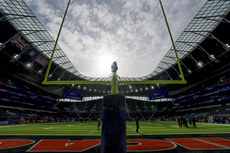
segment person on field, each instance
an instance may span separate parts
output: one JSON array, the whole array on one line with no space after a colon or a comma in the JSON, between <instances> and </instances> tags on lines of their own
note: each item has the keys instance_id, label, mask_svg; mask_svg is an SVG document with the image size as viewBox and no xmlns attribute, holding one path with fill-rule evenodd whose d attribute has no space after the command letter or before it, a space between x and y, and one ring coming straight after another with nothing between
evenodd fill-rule
<instances>
[{"instance_id":1,"label":"person on field","mask_svg":"<svg viewBox=\"0 0 230 153\"><path fill-rule=\"evenodd\" d=\"M186 117L182 117L184 118L182 119L184 127L188 128L188 126L187 122Z\"/></svg>"},{"instance_id":2,"label":"person on field","mask_svg":"<svg viewBox=\"0 0 230 153\"><path fill-rule=\"evenodd\" d=\"M182 125L182 117L180 117L182 116L178 117L177 122L178 120L178 124L181 129Z\"/></svg>"},{"instance_id":3,"label":"person on field","mask_svg":"<svg viewBox=\"0 0 230 153\"><path fill-rule=\"evenodd\" d=\"M189 126L193 125L192 124L192 118L190 117L188 117Z\"/></svg>"},{"instance_id":4,"label":"person on field","mask_svg":"<svg viewBox=\"0 0 230 153\"><path fill-rule=\"evenodd\" d=\"M139 130L138 132L139 128L139 121L137 116L136 121L136 132L139 133Z\"/></svg>"},{"instance_id":5,"label":"person on field","mask_svg":"<svg viewBox=\"0 0 230 153\"><path fill-rule=\"evenodd\" d=\"M196 128L196 120L193 116L192 121L193 127Z\"/></svg>"},{"instance_id":6,"label":"person on field","mask_svg":"<svg viewBox=\"0 0 230 153\"><path fill-rule=\"evenodd\" d=\"M97 130L101 130L100 129L101 120L99 119L97 120L98 122Z\"/></svg>"}]
</instances>

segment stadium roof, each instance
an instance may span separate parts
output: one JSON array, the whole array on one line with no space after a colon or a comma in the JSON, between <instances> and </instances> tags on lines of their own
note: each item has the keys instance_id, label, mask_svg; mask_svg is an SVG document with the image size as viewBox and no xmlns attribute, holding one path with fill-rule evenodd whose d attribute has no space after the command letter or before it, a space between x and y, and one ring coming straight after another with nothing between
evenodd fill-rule
<instances>
[{"instance_id":1,"label":"stadium roof","mask_svg":"<svg viewBox=\"0 0 230 153\"><path fill-rule=\"evenodd\" d=\"M48 58L51 58L51 53L53 49L54 44L54 40L34 14L22 0L16 1L1 0L1 11L4 15L4 18L8 20L15 28L31 45ZM178 38L175 43L178 53L179 58L182 59L199 46L199 45L215 28L224 18L228 13L230 9L230 1L208 1L197 14L186 28ZM110 78L99 78L86 76L79 73L72 63L59 46L57 46L53 61L60 66L66 70L85 80L89 80L104 81ZM149 79L163 71L165 71L171 67L172 65L176 64L176 59L172 46L167 53L163 58L154 71L150 74L146 76L133 78L127 77L121 77L121 81L132 80L145 80ZM182 65L189 71L189 69L182 61Z\"/></svg>"},{"instance_id":2,"label":"stadium roof","mask_svg":"<svg viewBox=\"0 0 230 153\"><path fill-rule=\"evenodd\" d=\"M216 1L210 0L205 3L205 4L189 24L175 42L175 43L179 58L182 59L186 56L187 56L196 48L197 48L202 41L209 36L209 35L224 18L228 13L230 10L230 1ZM176 58L172 47L171 47L156 68L150 75L146 76L146 79L151 77L161 72L166 70L173 65L176 64ZM190 70L189 69L182 61L182 63L188 72Z\"/></svg>"}]
</instances>

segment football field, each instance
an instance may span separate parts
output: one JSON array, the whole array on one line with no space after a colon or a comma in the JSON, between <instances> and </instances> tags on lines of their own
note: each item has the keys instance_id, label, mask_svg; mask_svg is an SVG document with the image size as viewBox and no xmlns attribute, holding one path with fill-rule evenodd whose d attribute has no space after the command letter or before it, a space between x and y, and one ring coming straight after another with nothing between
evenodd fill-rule
<instances>
[{"instance_id":1,"label":"football field","mask_svg":"<svg viewBox=\"0 0 230 153\"><path fill-rule=\"evenodd\" d=\"M0 135L66 135L73 136L77 135L84 136L82 135L91 136L101 136L101 128L97 131L97 122L91 121L84 123L79 122L57 123L40 123L32 124L10 125L4 125L0 126ZM136 127L135 122L126 122L126 131L127 135L141 135L139 134L148 135L153 135L176 134L207 134L230 133L230 124L223 124L201 123L197 123L197 129L189 125L189 128L179 128L177 122L158 122L140 121L140 127L139 132L141 133L136 133Z\"/></svg>"}]
</instances>

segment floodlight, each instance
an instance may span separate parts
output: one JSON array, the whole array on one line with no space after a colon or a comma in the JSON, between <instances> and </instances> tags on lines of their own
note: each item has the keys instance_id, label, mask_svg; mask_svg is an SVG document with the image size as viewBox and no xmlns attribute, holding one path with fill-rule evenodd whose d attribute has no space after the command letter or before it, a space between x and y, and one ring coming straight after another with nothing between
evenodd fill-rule
<instances>
[{"instance_id":1,"label":"floodlight","mask_svg":"<svg viewBox=\"0 0 230 153\"><path fill-rule=\"evenodd\" d=\"M230 49L230 45L228 44L226 44L226 46L229 50Z\"/></svg>"},{"instance_id":2,"label":"floodlight","mask_svg":"<svg viewBox=\"0 0 230 153\"><path fill-rule=\"evenodd\" d=\"M27 63L26 66L28 68L32 67L32 64L31 63Z\"/></svg>"},{"instance_id":3,"label":"floodlight","mask_svg":"<svg viewBox=\"0 0 230 153\"><path fill-rule=\"evenodd\" d=\"M198 63L197 61L197 66L199 67L203 67L203 62L199 61Z\"/></svg>"},{"instance_id":4,"label":"floodlight","mask_svg":"<svg viewBox=\"0 0 230 153\"><path fill-rule=\"evenodd\" d=\"M20 58L19 54L14 54L13 57L14 60L16 60Z\"/></svg>"},{"instance_id":5,"label":"floodlight","mask_svg":"<svg viewBox=\"0 0 230 153\"><path fill-rule=\"evenodd\" d=\"M215 58L215 57L212 53L210 56L211 61L212 60L216 59Z\"/></svg>"},{"instance_id":6,"label":"floodlight","mask_svg":"<svg viewBox=\"0 0 230 153\"><path fill-rule=\"evenodd\" d=\"M133 86L129 85L129 89L132 89L132 87Z\"/></svg>"}]
</instances>

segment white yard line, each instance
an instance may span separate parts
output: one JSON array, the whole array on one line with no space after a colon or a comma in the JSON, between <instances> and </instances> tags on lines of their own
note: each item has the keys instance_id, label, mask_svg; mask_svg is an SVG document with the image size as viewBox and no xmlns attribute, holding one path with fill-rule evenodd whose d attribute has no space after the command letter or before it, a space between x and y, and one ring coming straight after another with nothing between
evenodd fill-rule
<instances>
[{"instance_id":1,"label":"white yard line","mask_svg":"<svg viewBox=\"0 0 230 153\"><path fill-rule=\"evenodd\" d=\"M136 131L136 129L132 128L132 127L128 125L126 126L132 130L132 131Z\"/></svg>"},{"instance_id":2,"label":"white yard line","mask_svg":"<svg viewBox=\"0 0 230 153\"><path fill-rule=\"evenodd\" d=\"M82 136L88 136L92 135L99 136L102 134L97 134L94 133L90 134L0 134L1 136L8 135L18 135L20 136L25 135L29 136L32 135L30 136L42 135L46 136L47 135L53 136L57 135L58 137L58 135L62 136L60 135L69 136L79 136L77 135ZM146 135L171 135L175 134L177 135L192 134L190 133L168 133L164 134L160 133L158 134L154 134L146 133ZM209 132L203 133L205 132L201 133L201 132L199 133L191 133L194 134L219 134L226 133L230 133L230 132ZM138 134L126 134L129 135L140 135Z\"/></svg>"},{"instance_id":3,"label":"white yard line","mask_svg":"<svg viewBox=\"0 0 230 153\"><path fill-rule=\"evenodd\" d=\"M196 123L198 124L209 125L222 126L230 126L229 124L220 124L208 123Z\"/></svg>"},{"instance_id":4,"label":"white yard line","mask_svg":"<svg viewBox=\"0 0 230 153\"><path fill-rule=\"evenodd\" d=\"M86 133L90 135L91 134L97 133L95 132L98 130L92 130L88 133Z\"/></svg>"},{"instance_id":5,"label":"white yard line","mask_svg":"<svg viewBox=\"0 0 230 153\"><path fill-rule=\"evenodd\" d=\"M46 127L48 128L43 128L47 130L51 129L60 128L58 127Z\"/></svg>"},{"instance_id":6,"label":"white yard line","mask_svg":"<svg viewBox=\"0 0 230 153\"><path fill-rule=\"evenodd\" d=\"M1 128L14 127L26 126L28 125L16 125L4 126L5 125L1 126L0 127Z\"/></svg>"},{"instance_id":7,"label":"white yard line","mask_svg":"<svg viewBox=\"0 0 230 153\"><path fill-rule=\"evenodd\" d=\"M174 128L180 128L177 126L170 126Z\"/></svg>"},{"instance_id":8,"label":"white yard line","mask_svg":"<svg viewBox=\"0 0 230 153\"><path fill-rule=\"evenodd\" d=\"M202 142L206 143L217 146L227 149L229 149L229 147L227 146L222 145L217 143L213 143L209 141L204 140L197 138L192 138L192 139Z\"/></svg>"}]
</instances>

